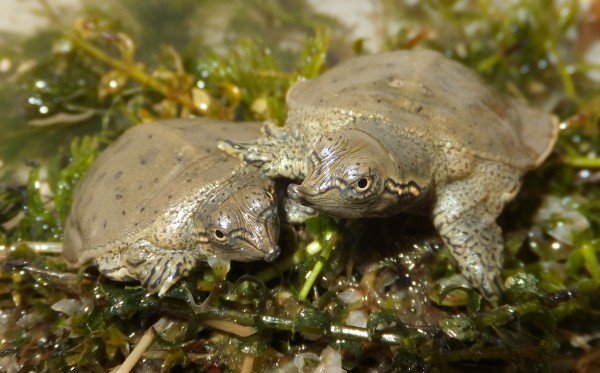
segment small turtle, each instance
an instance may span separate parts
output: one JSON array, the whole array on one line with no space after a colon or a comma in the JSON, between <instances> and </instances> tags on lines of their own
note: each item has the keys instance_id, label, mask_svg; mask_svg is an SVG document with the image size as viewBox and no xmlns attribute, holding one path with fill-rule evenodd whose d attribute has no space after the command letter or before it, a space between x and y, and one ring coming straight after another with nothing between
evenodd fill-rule
<instances>
[{"instance_id":1,"label":"small turtle","mask_svg":"<svg viewBox=\"0 0 600 373\"><path fill-rule=\"evenodd\" d=\"M294 86L288 95L289 115L284 128L265 127L266 136L250 143L229 141L219 144L222 149L258 166L268 176L289 178L302 181L300 185L292 184L287 189L290 198L322 212L342 218L385 217L404 212L425 212L431 214L435 226L456 260L461 272L490 299L495 299L501 291L501 270L503 259L503 237L496 220L504 205L518 193L524 172L538 166L549 154L557 138L558 125L552 116L525 106L513 99L501 96L486 87L472 71L436 52L423 51L400 51L354 58L334 68L315 79Z\"/></svg>"},{"instance_id":2,"label":"small turtle","mask_svg":"<svg viewBox=\"0 0 600 373\"><path fill-rule=\"evenodd\" d=\"M273 261L281 252L278 246L279 224L273 182L235 158L218 151L217 142L225 138L247 141L258 138L260 125L256 123L235 123L197 119L189 120L177 119L135 126L126 132L102 153L78 186L64 233L64 256L68 264L74 267L93 261L105 276L118 281L138 280L151 291L161 295L180 278L189 274L200 260L228 265L229 260L246 261L260 260Z\"/></svg>"}]
</instances>

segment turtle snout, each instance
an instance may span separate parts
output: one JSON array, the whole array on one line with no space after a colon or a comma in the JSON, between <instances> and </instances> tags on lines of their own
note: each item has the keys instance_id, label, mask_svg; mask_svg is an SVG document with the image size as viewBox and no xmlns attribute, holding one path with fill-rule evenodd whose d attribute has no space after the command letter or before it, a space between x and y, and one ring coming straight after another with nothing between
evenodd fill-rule
<instances>
[{"instance_id":1,"label":"turtle snout","mask_svg":"<svg viewBox=\"0 0 600 373\"><path fill-rule=\"evenodd\" d=\"M272 262L279 257L281 251L279 247L279 246L274 245L265 255L264 260L268 262Z\"/></svg>"}]
</instances>

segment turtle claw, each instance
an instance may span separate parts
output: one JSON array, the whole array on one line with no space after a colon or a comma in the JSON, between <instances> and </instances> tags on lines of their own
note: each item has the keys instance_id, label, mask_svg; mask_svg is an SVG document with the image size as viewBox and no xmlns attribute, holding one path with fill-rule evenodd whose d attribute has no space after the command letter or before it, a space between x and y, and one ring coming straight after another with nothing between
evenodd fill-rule
<instances>
[{"instance_id":1,"label":"turtle claw","mask_svg":"<svg viewBox=\"0 0 600 373\"><path fill-rule=\"evenodd\" d=\"M125 281L138 280L150 293L157 293L161 297L176 283L182 278L187 276L192 269L196 266L196 258L187 251L168 251L148 244L139 248L129 256L122 256L115 266L110 262L106 263L106 259L100 258L98 263L101 272L107 277L116 281Z\"/></svg>"},{"instance_id":2,"label":"turtle claw","mask_svg":"<svg viewBox=\"0 0 600 373\"><path fill-rule=\"evenodd\" d=\"M268 122L261 127L261 131L267 136L271 138L282 140L284 140L288 138L289 134L287 130L283 127L280 127L276 125L276 124L272 122Z\"/></svg>"},{"instance_id":3,"label":"turtle claw","mask_svg":"<svg viewBox=\"0 0 600 373\"><path fill-rule=\"evenodd\" d=\"M264 144L249 144L237 143L225 140L218 143L219 149L246 162L246 163L258 166L269 162L273 159L272 155L271 146Z\"/></svg>"},{"instance_id":4,"label":"turtle claw","mask_svg":"<svg viewBox=\"0 0 600 373\"><path fill-rule=\"evenodd\" d=\"M272 124L268 124L263 127L264 136L252 143L239 143L226 140L220 141L218 145L219 149L231 155L240 159L248 164L255 166L267 177L283 177L294 180L300 180L305 173L305 147L302 141L290 135L286 128L280 128Z\"/></svg>"}]
</instances>

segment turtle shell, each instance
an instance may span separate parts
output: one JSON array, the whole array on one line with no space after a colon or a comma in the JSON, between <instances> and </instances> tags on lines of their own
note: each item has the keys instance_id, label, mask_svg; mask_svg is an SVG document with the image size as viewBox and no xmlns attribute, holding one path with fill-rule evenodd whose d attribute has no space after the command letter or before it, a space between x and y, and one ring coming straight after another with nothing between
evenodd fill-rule
<instances>
[{"instance_id":1,"label":"turtle shell","mask_svg":"<svg viewBox=\"0 0 600 373\"><path fill-rule=\"evenodd\" d=\"M287 125L297 126L310 138L314 138L312 131L322 132L324 124L334 131L349 124L360 126L360 117L377 118L388 123L389 136L412 136L418 141L428 141L438 146L457 148L471 152L474 156L503 163L525 170L538 166L550 152L557 137L558 127L554 118L547 114L526 107L515 100L501 96L486 87L472 71L434 51L423 50L419 51L400 51L357 57L339 65L313 80L300 83L293 87L288 94L289 117Z\"/></svg>"},{"instance_id":2,"label":"turtle shell","mask_svg":"<svg viewBox=\"0 0 600 373\"><path fill-rule=\"evenodd\" d=\"M208 192L226 185L234 189L238 181L247 180L247 176L238 175L244 162L218 151L216 144L225 138L246 141L258 138L260 123L239 124L201 119L176 120L139 124L126 132L103 152L86 174L77 189L65 231L64 256L70 265L79 265L92 260L111 248L160 233L163 248L176 248L189 238L180 236L182 226L188 223L193 210L206 202Z\"/></svg>"}]
</instances>

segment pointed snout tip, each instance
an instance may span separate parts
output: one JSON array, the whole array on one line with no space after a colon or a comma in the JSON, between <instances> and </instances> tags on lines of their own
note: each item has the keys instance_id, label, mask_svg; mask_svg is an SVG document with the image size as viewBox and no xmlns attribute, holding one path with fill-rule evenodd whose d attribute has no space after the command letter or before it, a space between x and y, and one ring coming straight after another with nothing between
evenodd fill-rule
<instances>
[{"instance_id":1,"label":"pointed snout tip","mask_svg":"<svg viewBox=\"0 0 600 373\"><path fill-rule=\"evenodd\" d=\"M268 262L272 262L276 260L279 256L281 252L281 250L279 246L275 245L265 254L264 260Z\"/></svg>"}]
</instances>

